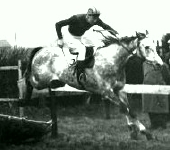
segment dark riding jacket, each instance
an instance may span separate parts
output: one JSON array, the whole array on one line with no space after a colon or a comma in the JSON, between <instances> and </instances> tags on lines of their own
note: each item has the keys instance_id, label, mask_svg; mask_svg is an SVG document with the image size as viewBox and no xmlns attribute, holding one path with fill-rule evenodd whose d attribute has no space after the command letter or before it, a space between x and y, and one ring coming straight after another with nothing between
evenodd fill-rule
<instances>
[{"instance_id":1,"label":"dark riding jacket","mask_svg":"<svg viewBox=\"0 0 170 150\"><path fill-rule=\"evenodd\" d=\"M74 36L82 36L85 32L86 30L90 29L93 25L89 24L86 19L86 14L77 14L79 15L74 15L68 19L60 21L55 24L57 34L59 39L60 39L64 38L62 37L61 28L64 26L69 25L69 28L68 29L70 33ZM113 29L108 25L105 23L99 18L95 24L94 25L97 25L103 28L103 29L110 30L113 32L109 32L113 35L115 35L119 33Z\"/></svg>"}]
</instances>

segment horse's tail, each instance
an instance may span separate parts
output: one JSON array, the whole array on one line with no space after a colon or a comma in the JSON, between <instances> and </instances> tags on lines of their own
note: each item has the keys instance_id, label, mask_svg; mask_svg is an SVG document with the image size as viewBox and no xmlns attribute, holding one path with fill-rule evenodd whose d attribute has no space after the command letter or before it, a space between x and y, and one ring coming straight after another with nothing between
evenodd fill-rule
<instances>
[{"instance_id":1,"label":"horse's tail","mask_svg":"<svg viewBox=\"0 0 170 150\"><path fill-rule=\"evenodd\" d=\"M28 62L25 73L24 72L24 76L26 79L27 80L31 72L31 67L33 58L37 52L41 49L42 49L42 47L39 47L35 48L32 50L30 55L29 58Z\"/></svg>"}]
</instances>

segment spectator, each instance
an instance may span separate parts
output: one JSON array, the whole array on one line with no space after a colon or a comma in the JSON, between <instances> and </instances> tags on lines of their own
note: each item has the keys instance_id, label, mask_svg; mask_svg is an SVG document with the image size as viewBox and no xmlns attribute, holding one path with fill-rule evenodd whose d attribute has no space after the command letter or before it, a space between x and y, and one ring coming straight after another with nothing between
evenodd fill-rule
<instances>
[{"instance_id":1,"label":"spectator","mask_svg":"<svg viewBox=\"0 0 170 150\"><path fill-rule=\"evenodd\" d=\"M166 52L164 58L165 56L165 60L164 60L166 64L168 64L170 67L170 61L169 63L170 55L170 40L167 41L168 45L168 51Z\"/></svg>"},{"instance_id":2,"label":"spectator","mask_svg":"<svg viewBox=\"0 0 170 150\"><path fill-rule=\"evenodd\" d=\"M169 106L168 95L152 94L144 94L142 95L143 111L148 113L150 120L152 129L156 129L160 127L162 128L166 128L168 114L169 112ZM143 64L144 78L143 84L158 85L165 85L167 80L168 79L164 77L167 75L164 71L168 71L166 70L167 68L165 63L163 66L163 67L157 65L150 62L146 60ZM162 74L162 67L163 69L164 74Z\"/></svg>"}]
</instances>

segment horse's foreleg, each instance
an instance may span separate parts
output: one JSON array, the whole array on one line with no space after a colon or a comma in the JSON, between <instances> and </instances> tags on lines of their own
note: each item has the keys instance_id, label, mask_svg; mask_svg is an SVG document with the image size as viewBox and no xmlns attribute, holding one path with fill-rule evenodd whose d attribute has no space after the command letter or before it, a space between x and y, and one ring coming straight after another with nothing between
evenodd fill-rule
<instances>
[{"instance_id":1,"label":"horse's foreleg","mask_svg":"<svg viewBox=\"0 0 170 150\"><path fill-rule=\"evenodd\" d=\"M123 113L126 115L127 123L129 127L129 128L132 132L131 134L131 138L135 139L139 138L137 137L139 133L141 133L145 135L147 136L145 137L149 140L153 139L152 136L152 134L148 131L147 131L145 126L137 119L137 115L132 112L134 111L132 111L128 102L127 95L125 92L121 91L119 91L118 96L119 94L120 104L121 108Z\"/></svg>"},{"instance_id":2,"label":"horse's foreleg","mask_svg":"<svg viewBox=\"0 0 170 150\"><path fill-rule=\"evenodd\" d=\"M52 123L52 133L51 134L52 138L56 138L58 136L58 132L57 117L57 108L55 98L55 94L52 90L51 92L51 88L49 86L49 93L51 101L50 104L51 115Z\"/></svg>"}]
</instances>

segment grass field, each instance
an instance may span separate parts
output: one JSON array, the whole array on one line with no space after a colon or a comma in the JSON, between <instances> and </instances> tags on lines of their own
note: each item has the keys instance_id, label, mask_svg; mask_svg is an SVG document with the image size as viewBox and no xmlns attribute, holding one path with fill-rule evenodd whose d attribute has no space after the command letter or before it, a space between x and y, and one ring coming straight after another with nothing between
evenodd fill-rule
<instances>
[{"instance_id":1,"label":"grass field","mask_svg":"<svg viewBox=\"0 0 170 150\"><path fill-rule=\"evenodd\" d=\"M0 149L9 150L55 150L57 149L62 150L123 150L170 150L170 126L166 129L160 129L152 131L156 139L151 141L147 141L144 136L141 135L140 140L136 141L130 139L128 129L126 125L126 121L124 115L120 114L118 108L114 106L111 106L111 119L109 120L105 119L105 114L104 110L103 103L93 103L95 104L88 105L84 104L68 106L59 106L58 111L58 128L59 134L57 139L52 139L49 134L45 136L39 141L35 143L27 143L20 145L15 145L11 144L7 145L0 144L1 148ZM26 107L25 111L25 115L27 115L29 119L42 120L46 121L50 120L50 110L46 107L38 107L40 108L32 107ZM149 128L149 120L147 114L139 113L139 119ZM9 113L5 107L0 111L6 110L6 113Z\"/></svg>"}]
</instances>

